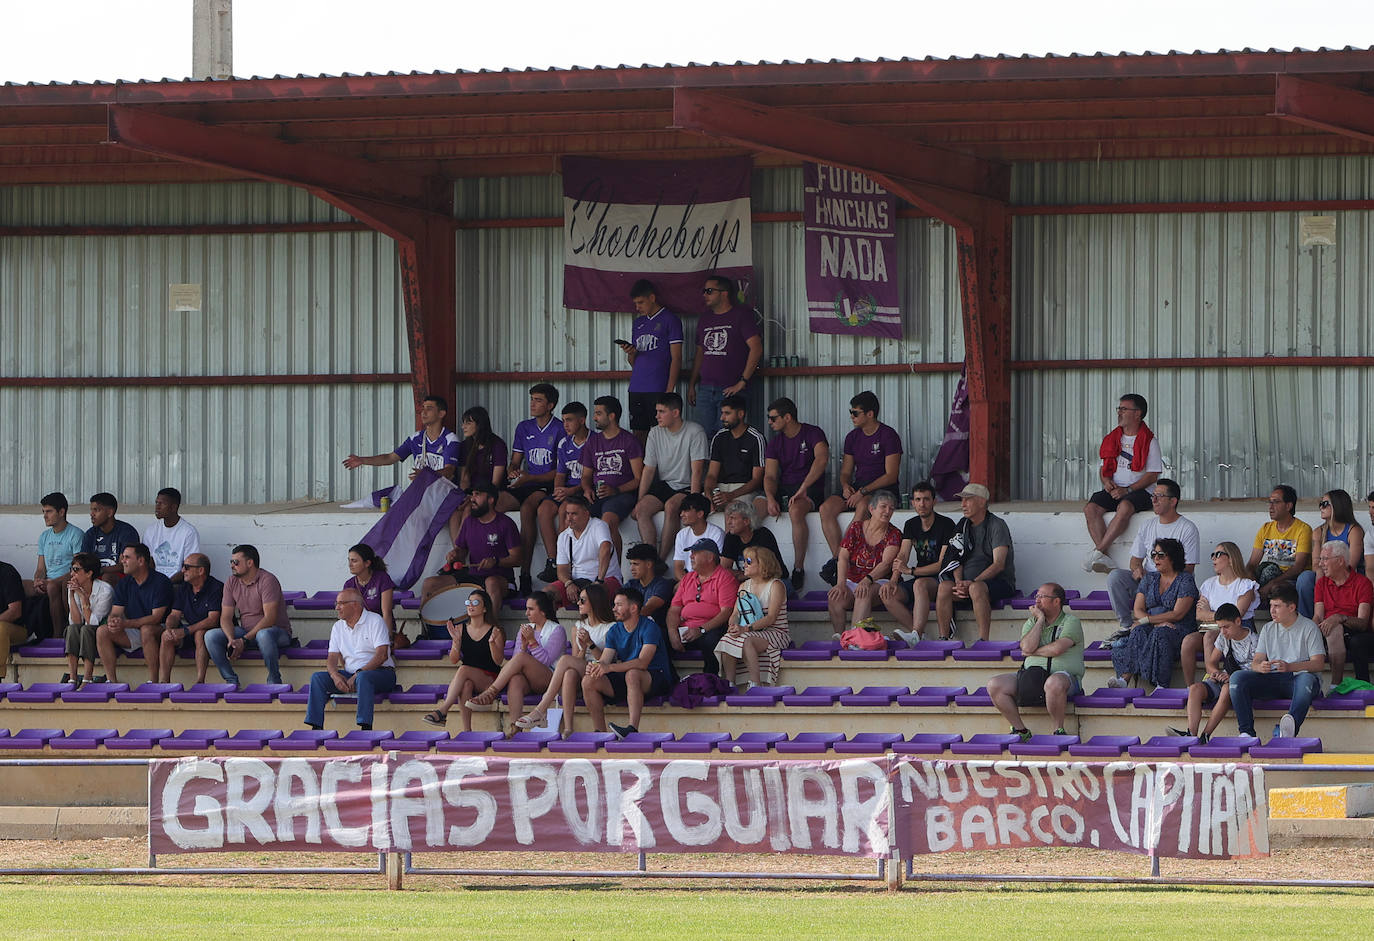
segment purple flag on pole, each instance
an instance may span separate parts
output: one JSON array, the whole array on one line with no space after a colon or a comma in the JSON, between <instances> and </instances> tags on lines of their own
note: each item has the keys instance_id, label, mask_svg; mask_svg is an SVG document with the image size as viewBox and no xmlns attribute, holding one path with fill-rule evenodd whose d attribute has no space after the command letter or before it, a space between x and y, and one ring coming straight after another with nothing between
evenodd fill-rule
<instances>
[{"instance_id":1,"label":"purple flag on pole","mask_svg":"<svg viewBox=\"0 0 1374 941\"><path fill-rule=\"evenodd\" d=\"M567 156L561 161L564 187L564 307L591 310L633 312L629 292L636 279L647 278L655 283L658 300L671 309L695 313L702 308L701 286L705 274L718 271L740 283L742 299L752 278L751 204L750 195L752 160L746 157L684 161L623 161Z\"/></svg>"},{"instance_id":2,"label":"purple flag on pole","mask_svg":"<svg viewBox=\"0 0 1374 941\"><path fill-rule=\"evenodd\" d=\"M969 417L966 377L962 373L956 389L943 440L930 473L930 480L942 500L952 500L968 481L969 455Z\"/></svg>"},{"instance_id":3,"label":"purple flag on pole","mask_svg":"<svg viewBox=\"0 0 1374 941\"><path fill-rule=\"evenodd\" d=\"M805 162L803 167L807 305L812 333L877 336L900 339L902 335L897 268L894 196L859 172Z\"/></svg>"},{"instance_id":4,"label":"purple flag on pole","mask_svg":"<svg viewBox=\"0 0 1374 941\"><path fill-rule=\"evenodd\" d=\"M395 498L390 508L361 541L385 559L389 573L398 588L409 589L422 575L435 538L464 499L464 493L450 481L429 468L421 468L411 483Z\"/></svg>"}]
</instances>

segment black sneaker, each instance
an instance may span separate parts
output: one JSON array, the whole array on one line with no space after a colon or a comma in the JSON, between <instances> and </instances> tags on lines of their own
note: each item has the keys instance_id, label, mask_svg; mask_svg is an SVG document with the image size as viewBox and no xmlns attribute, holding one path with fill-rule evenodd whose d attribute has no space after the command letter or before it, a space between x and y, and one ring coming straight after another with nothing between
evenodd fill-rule
<instances>
[{"instance_id":1,"label":"black sneaker","mask_svg":"<svg viewBox=\"0 0 1374 941\"><path fill-rule=\"evenodd\" d=\"M527 573L520 575L518 581L518 593L522 596L527 598L533 593L531 576Z\"/></svg>"},{"instance_id":2,"label":"black sneaker","mask_svg":"<svg viewBox=\"0 0 1374 941\"><path fill-rule=\"evenodd\" d=\"M1170 735L1176 737L1190 737L1190 733L1184 730L1172 727L1166 727L1166 732Z\"/></svg>"},{"instance_id":3,"label":"black sneaker","mask_svg":"<svg viewBox=\"0 0 1374 941\"><path fill-rule=\"evenodd\" d=\"M800 568L794 568L791 572L790 580L793 593L799 593L804 585L805 581L805 572Z\"/></svg>"},{"instance_id":4,"label":"black sneaker","mask_svg":"<svg viewBox=\"0 0 1374 941\"><path fill-rule=\"evenodd\" d=\"M545 583L551 583L557 580L557 572L554 560L550 559L538 575L538 578Z\"/></svg>"},{"instance_id":5,"label":"black sneaker","mask_svg":"<svg viewBox=\"0 0 1374 941\"><path fill-rule=\"evenodd\" d=\"M1014 727L1010 729L1011 733L1019 736L1021 743L1028 743L1034 735L1028 728L1021 728L1019 729Z\"/></svg>"},{"instance_id":6,"label":"black sneaker","mask_svg":"<svg viewBox=\"0 0 1374 941\"><path fill-rule=\"evenodd\" d=\"M608 723L609 730L615 735L617 740L623 740L630 734L638 731L635 725L620 725L613 723Z\"/></svg>"},{"instance_id":7,"label":"black sneaker","mask_svg":"<svg viewBox=\"0 0 1374 941\"><path fill-rule=\"evenodd\" d=\"M822 566L819 573L822 580L832 586L836 585L837 579L837 560L832 558Z\"/></svg>"}]
</instances>

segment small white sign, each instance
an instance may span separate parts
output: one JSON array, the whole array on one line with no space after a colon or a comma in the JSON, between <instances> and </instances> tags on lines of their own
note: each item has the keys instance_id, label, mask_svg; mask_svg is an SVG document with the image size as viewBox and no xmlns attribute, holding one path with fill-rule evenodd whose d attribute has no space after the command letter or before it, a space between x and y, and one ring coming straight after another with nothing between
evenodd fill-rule
<instances>
[{"instance_id":1,"label":"small white sign","mask_svg":"<svg viewBox=\"0 0 1374 941\"><path fill-rule=\"evenodd\" d=\"M169 310L173 312L200 312L202 308L202 287L199 283L181 284L169 284Z\"/></svg>"},{"instance_id":2,"label":"small white sign","mask_svg":"<svg viewBox=\"0 0 1374 941\"><path fill-rule=\"evenodd\" d=\"M1301 242L1304 247L1317 246L1336 246L1336 216L1309 216L1301 218L1300 223Z\"/></svg>"}]
</instances>

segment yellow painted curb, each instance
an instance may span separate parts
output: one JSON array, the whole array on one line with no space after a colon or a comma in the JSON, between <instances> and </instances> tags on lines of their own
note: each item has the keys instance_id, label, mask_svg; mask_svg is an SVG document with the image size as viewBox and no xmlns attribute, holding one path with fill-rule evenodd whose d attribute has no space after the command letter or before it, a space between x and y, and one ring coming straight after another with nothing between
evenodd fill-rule
<instances>
[{"instance_id":1,"label":"yellow painted curb","mask_svg":"<svg viewBox=\"0 0 1374 941\"><path fill-rule=\"evenodd\" d=\"M1303 763L1307 764L1338 765L1374 765L1374 754L1366 753L1310 753L1303 754Z\"/></svg>"},{"instance_id":2,"label":"yellow painted curb","mask_svg":"<svg viewBox=\"0 0 1374 941\"><path fill-rule=\"evenodd\" d=\"M1269 793L1270 817L1280 819L1343 819L1366 816L1374 811L1374 784L1348 784L1316 787L1272 788Z\"/></svg>"}]
</instances>

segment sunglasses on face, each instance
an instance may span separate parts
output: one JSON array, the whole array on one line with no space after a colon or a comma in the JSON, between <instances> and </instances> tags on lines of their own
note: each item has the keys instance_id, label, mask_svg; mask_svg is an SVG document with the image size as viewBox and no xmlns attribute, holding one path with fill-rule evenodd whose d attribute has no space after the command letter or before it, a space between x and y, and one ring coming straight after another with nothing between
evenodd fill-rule
<instances>
[{"instance_id":1,"label":"sunglasses on face","mask_svg":"<svg viewBox=\"0 0 1374 941\"><path fill-rule=\"evenodd\" d=\"M482 603L481 599L470 598L470 599L465 600L464 604L468 607L473 607L480 606Z\"/></svg>"},{"instance_id":2,"label":"sunglasses on face","mask_svg":"<svg viewBox=\"0 0 1374 941\"><path fill-rule=\"evenodd\" d=\"M1168 557L1166 553L1158 550L1150 551L1150 557L1155 559Z\"/></svg>"},{"instance_id":3,"label":"sunglasses on face","mask_svg":"<svg viewBox=\"0 0 1374 941\"><path fill-rule=\"evenodd\" d=\"M1218 550L1210 553L1210 558L1214 560L1226 556L1225 552Z\"/></svg>"},{"instance_id":4,"label":"sunglasses on face","mask_svg":"<svg viewBox=\"0 0 1374 941\"><path fill-rule=\"evenodd\" d=\"M1318 507L1322 509L1331 508L1331 502L1327 500L1323 500L1318 503Z\"/></svg>"}]
</instances>

